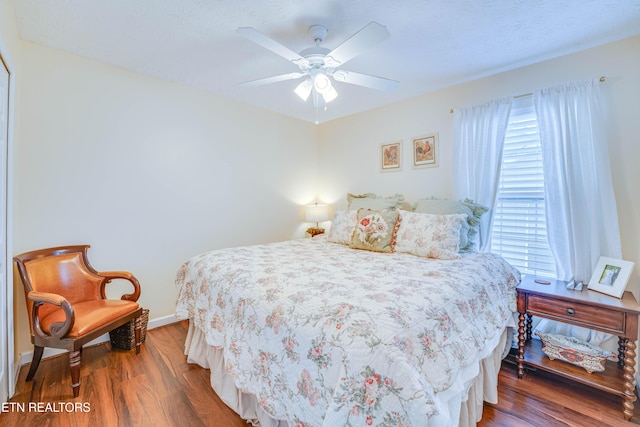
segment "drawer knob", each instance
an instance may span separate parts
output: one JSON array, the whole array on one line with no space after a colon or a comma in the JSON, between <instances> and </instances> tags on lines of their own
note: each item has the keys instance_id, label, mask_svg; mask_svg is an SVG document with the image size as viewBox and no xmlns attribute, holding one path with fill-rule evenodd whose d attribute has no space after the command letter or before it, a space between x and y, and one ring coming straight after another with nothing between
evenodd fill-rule
<instances>
[{"instance_id":1,"label":"drawer knob","mask_svg":"<svg viewBox=\"0 0 640 427\"><path fill-rule=\"evenodd\" d=\"M567 313L570 315L574 315L575 312L574 309L570 308L568 310L567 308Z\"/></svg>"}]
</instances>

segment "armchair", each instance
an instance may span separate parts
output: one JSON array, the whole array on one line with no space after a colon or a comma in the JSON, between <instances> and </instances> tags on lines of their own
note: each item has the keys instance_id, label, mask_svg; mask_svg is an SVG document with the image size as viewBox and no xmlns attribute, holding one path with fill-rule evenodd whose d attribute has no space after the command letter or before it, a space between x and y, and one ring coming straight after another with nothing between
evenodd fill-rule
<instances>
[{"instance_id":1,"label":"armchair","mask_svg":"<svg viewBox=\"0 0 640 427\"><path fill-rule=\"evenodd\" d=\"M140 352L141 332L140 317L142 310L136 301L140 294L140 283L130 272L98 272L88 262L87 255L88 245L56 247L27 252L14 257L24 288L30 323L31 340L34 345L33 357L26 381L32 380L38 368L45 347L69 350L69 355L73 397L78 397L80 385L81 350L83 345L135 318L135 330L136 354ZM129 281L133 287L133 292L122 296L120 300L106 299L105 286L114 279L123 279Z\"/></svg>"}]
</instances>

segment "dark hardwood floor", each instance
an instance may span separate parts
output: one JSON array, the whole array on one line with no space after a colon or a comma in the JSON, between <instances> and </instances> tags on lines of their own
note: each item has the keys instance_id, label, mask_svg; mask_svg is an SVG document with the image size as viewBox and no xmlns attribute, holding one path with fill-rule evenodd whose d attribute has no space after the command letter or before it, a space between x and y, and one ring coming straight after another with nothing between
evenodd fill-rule
<instances>
[{"instance_id":1,"label":"dark hardwood floor","mask_svg":"<svg viewBox=\"0 0 640 427\"><path fill-rule=\"evenodd\" d=\"M578 383L563 379L540 370L534 371L527 370L522 380L518 379L516 365L504 361L499 376L499 389L498 403L494 405L484 403L483 419L478 423L478 427L533 427L558 427L565 426L580 427L631 426L640 424L640 402L636 402L633 418L629 421L624 420L622 413L622 398L590 388Z\"/></svg>"},{"instance_id":2,"label":"dark hardwood floor","mask_svg":"<svg viewBox=\"0 0 640 427\"><path fill-rule=\"evenodd\" d=\"M43 360L33 382L25 382L27 366L21 368L15 395L1 411L0 426L157 426L212 426L231 427L247 425L216 396L209 386L209 371L187 363L182 351L187 329L186 321L148 331L147 339L138 356L132 351L111 350L109 344L101 344L83 349L80 397L72 399L67 355ZM579 426L627 426L640 424L640 411L636 411L631 423L623 420L621 409L621 399L539 372L529 372L522 380L518 380L514 366L505 362L500 375L499 403L495 405L485 404L484 415L478 426L530 427Z\"/></svg>"},{"instance_id":3,"label":"dark hardwood floor","mask_svg":"<svg viewBox=\"0 0 640 427\"><path fill-rule=\"evenodd\" d=\"M0 426L9 426L150 426L160 427L171 426L248 426L219 399L209 385L209 371L187 363L183 351L188 323L182 322L148 331L146 340L137 356L134 351L111 350L109 343L83 348L82 359L80 396L73 400L68 363L68 355L64 355L43 360L32 382L25 382L27 366L21 368L15 396L9 401L25 405L25 413L18 408L0 415ZM88 411L75 411L42 412L39 408L29 413L29 402L75 402L89 406Z\"/></svg>"}]
</instances>

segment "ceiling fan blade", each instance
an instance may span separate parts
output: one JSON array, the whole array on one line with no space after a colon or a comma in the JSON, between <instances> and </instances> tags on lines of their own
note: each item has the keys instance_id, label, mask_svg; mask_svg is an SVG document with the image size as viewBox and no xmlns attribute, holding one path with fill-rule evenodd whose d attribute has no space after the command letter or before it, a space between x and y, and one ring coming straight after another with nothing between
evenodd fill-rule
<instances>
[{"instance_id":1,"label":"ceiling fan blade","mask_svg":"<svg viewBox=\"0 0 640 427\"><path fill-rule=\"evenodd\" d=\"M399 85L398 81L375 76L366 74L343 70L338 70L332 75L335 80L339 82L343 82L375 89L383 91L390 91L395 89Z\"/></svg>"},{"instance_id":2,"label":"ceiling fan blade","mask_svg":"<svg viewBox=\"0 0 640 427\"><path fill-rule=\"evenodd\" d=\"M249 87L253 87L268 84L274 83L282 81L297 79L306 75L305 73L297 72L291 73L283 74L265 78L259 79L241 83L242 86Z\"/></svg>"},{"instance_id":3,"label":"ceiling fan blade","mask_svg":"<svg viewBox=\"0 0 640 427\"><path fill-rule=\"evenodd\" d=\"M327 54L327 58L328 56L339 64L343 64L367 49L372 47L391 36L386 27L376 22L371 22L356 33L332 51Z\"/></svg>"},{"instance_id":4,"label":"ceiling fan blade","mask_svg":"<svg viewBox=\"0 0 640 427\"><path fill-rule=\"evenodd\" d=\"M297 64L307 62L307 60L295 52L286 47L259 31L252 27L240 27L235 31L238 33L257 44Z\"/></svg>"}]
</instances>

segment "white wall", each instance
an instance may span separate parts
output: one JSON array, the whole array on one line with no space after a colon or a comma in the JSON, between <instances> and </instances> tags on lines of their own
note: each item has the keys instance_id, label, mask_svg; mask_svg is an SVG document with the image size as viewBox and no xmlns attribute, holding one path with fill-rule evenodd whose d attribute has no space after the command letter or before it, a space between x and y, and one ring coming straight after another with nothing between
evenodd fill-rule
<instances>
[{"instance_id":1,"label":"white wall","mask_svg":"<svg viewBox=\"0 0 640 427\"><path fill-rule=\"evenodd\" d=\"M347 192L357 193L372 192L387 195L402 192L410 202L425 196L450 197L452 175L453 116L449 109L504 96L514 96L530 92L535 89L586 78L607 77L602 86L610 113L609 138L605 142L609 146L620 225L624 259L637 262L629 287L640 300L640 198L637 193L640 182L640 156L638 106L640 95L640 36L481 79L324 124L320 127L320 198L328 202L335 202L338 207L345 205L344 197ZM412 170L411 137L430 132L438 132L440 139L440 164L437 168ZM380 143L400 138L404 139L404 159L402 172L380 173L379 165Z\"/></svg>"},{"instance_id":2,"label":"white wall","mask_svg":"<svg viewBox=\"0 0 640 427\"><path fill-rule=\"evenodd\" d=\"M384 195L403 194L406 200L415 200L420 197L432 196L447 197L451 194L452 158L451 143L453 136L453 116L449 111L452 106L449 98L440 93L435 93L428 96L412 99L383 108L380 108L323 124L320 128L320 198L325 201L335 203L336 207L344 206L346 192L357 193L375 192ZM435 132L439 135L439 167L420 169L413 169L411 138L426 135ZM381 172L380 144L390 142L403 138L402 150L403 154L402 171Z\"/></svg>"},{"instance_id":3,"label":"white wall","mask_svg":"<svg viewBox=\"0 0 640 427\"><path fill-rule=\"evenodd\" d=\"M174 313L176 296L174 281L176 271L187 258L205 250L303 237L305 227L300 206L316 199L316 126L188 88L26 42L22 46L22 70L19 89L21 138L15 149L15 206L14 253L52 246L85 243L92 245L88 257L97 270L125 270L133 272L142 283L141 305L150 309L151 319ZM17 288L20 298L19 351L31 350L22 290ZM114 290L127 289L119 284Z\"/></svg>"}]
</instances>

